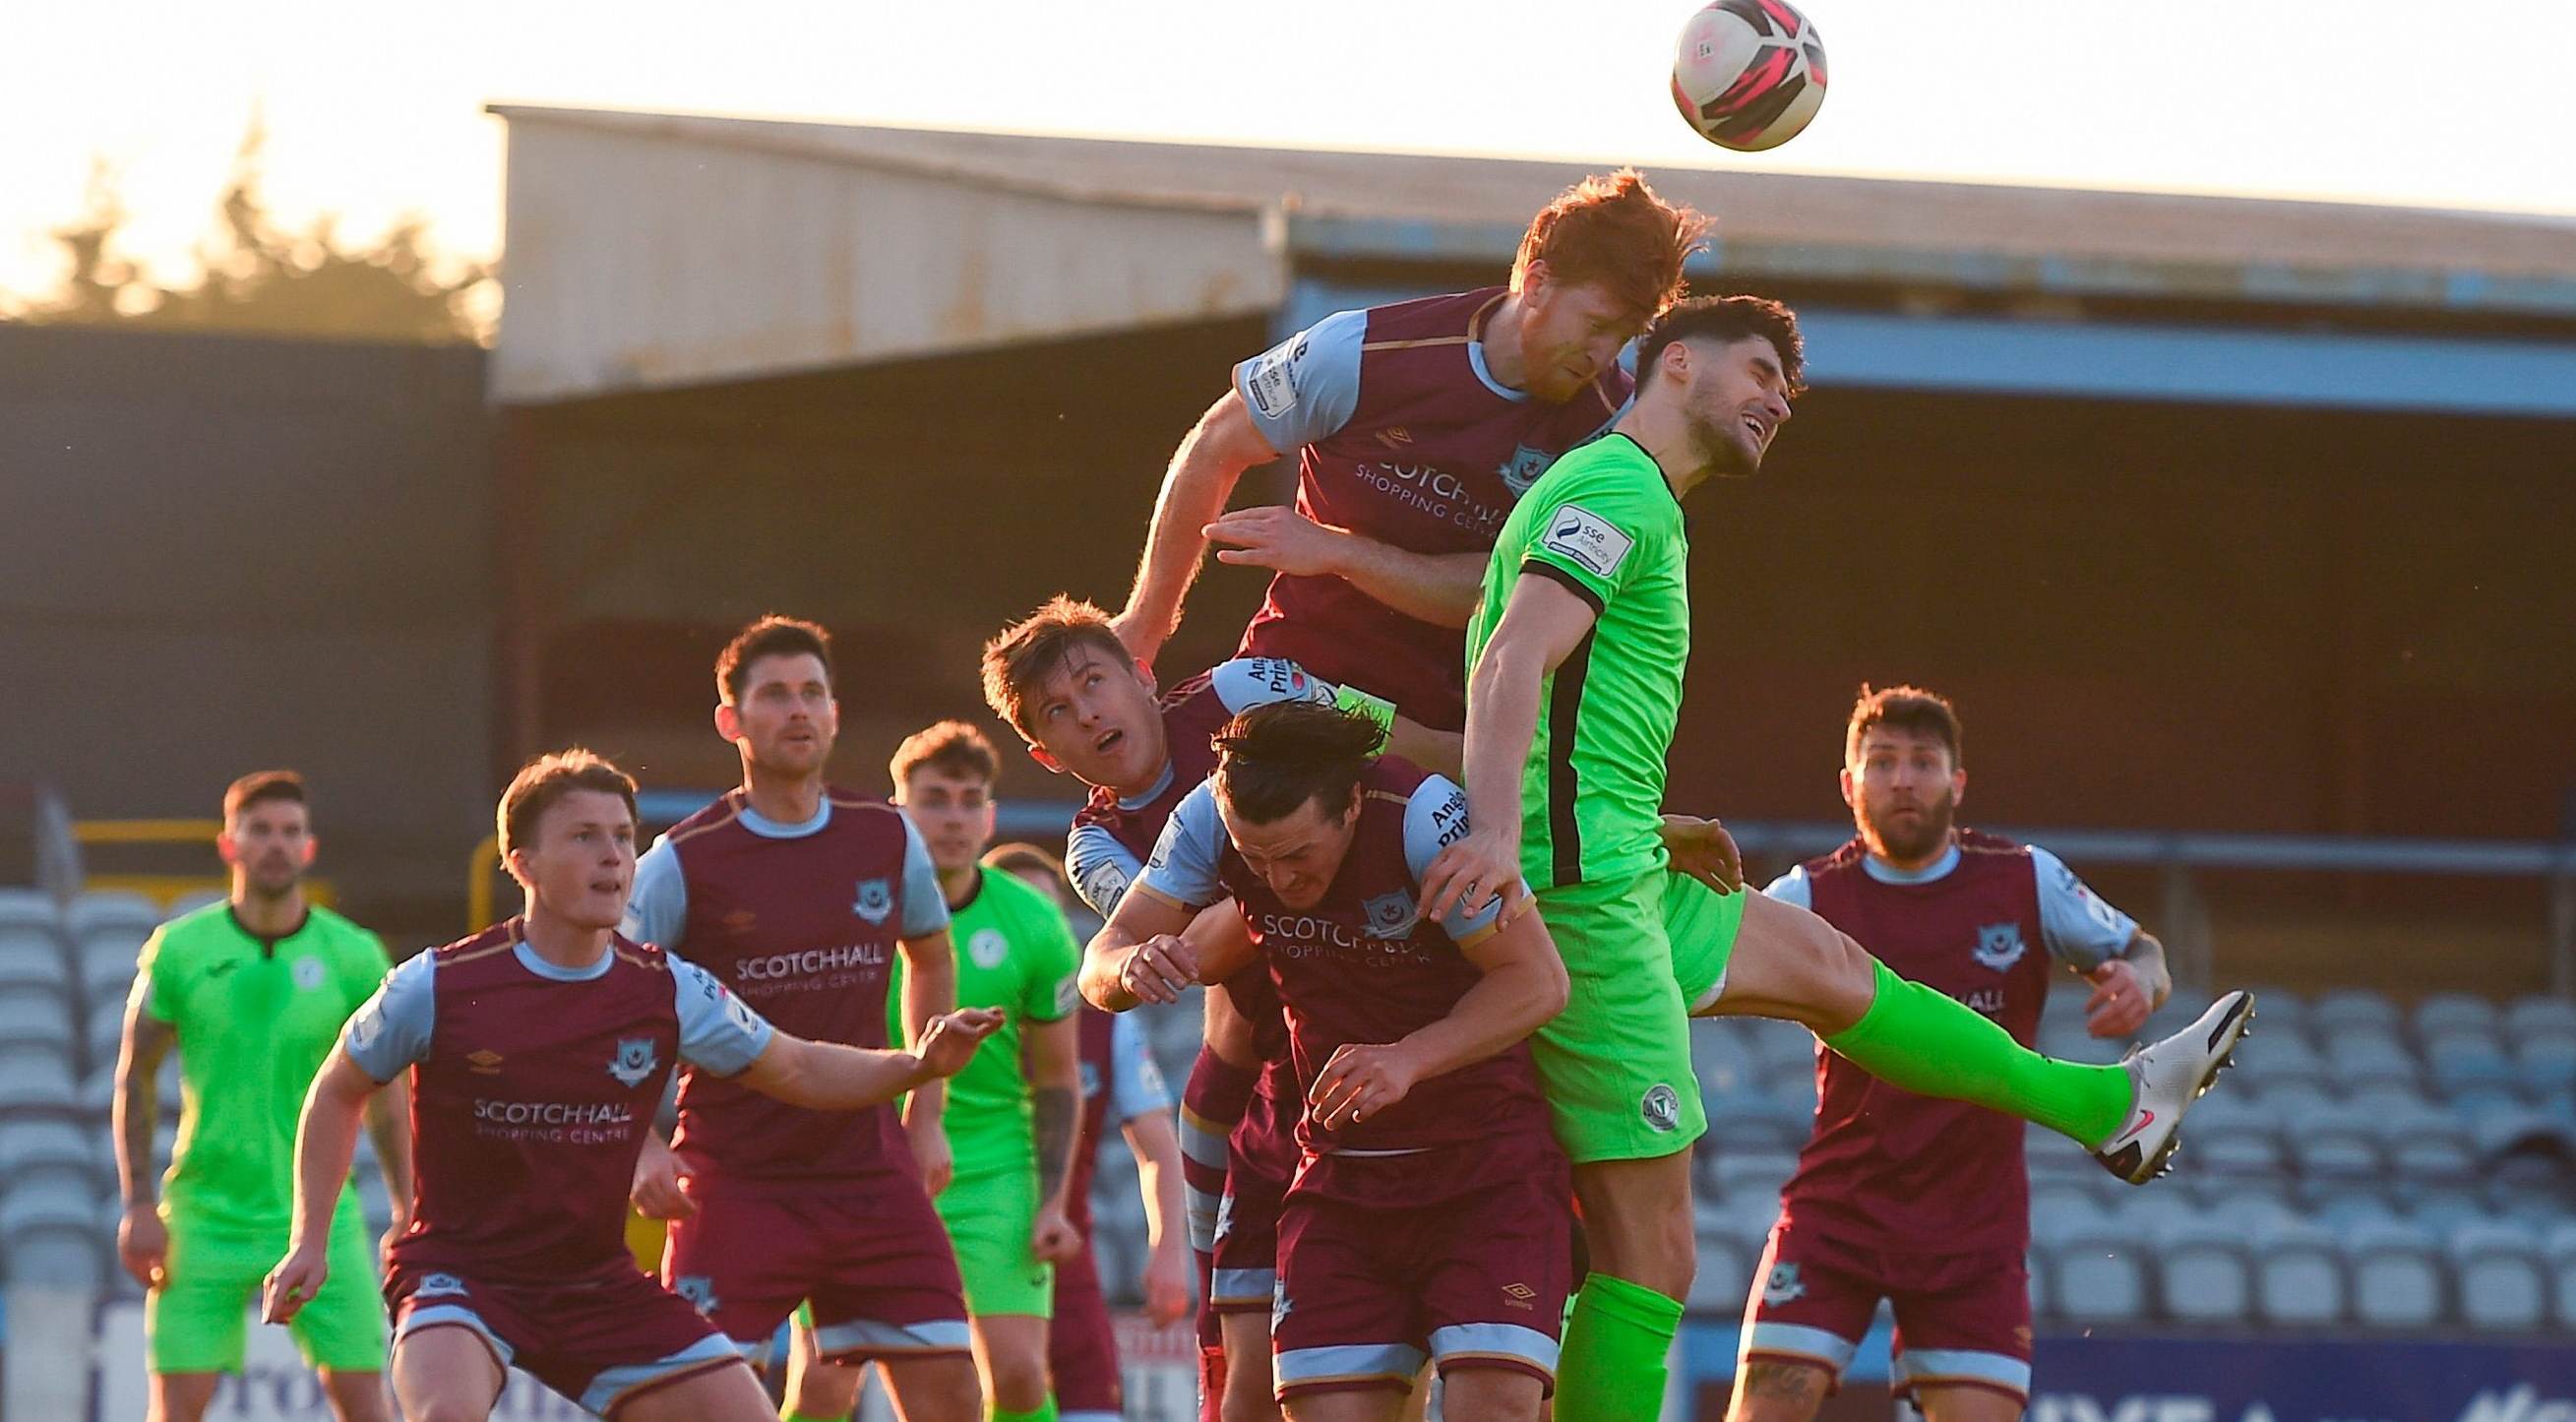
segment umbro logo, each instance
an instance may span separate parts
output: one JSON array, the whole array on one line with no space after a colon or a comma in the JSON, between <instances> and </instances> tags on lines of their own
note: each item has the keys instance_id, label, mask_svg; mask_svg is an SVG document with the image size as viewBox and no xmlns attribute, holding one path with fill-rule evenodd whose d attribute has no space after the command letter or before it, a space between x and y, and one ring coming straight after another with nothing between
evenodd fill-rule
<instances>
[{"instance_id":1,"label":"umbro logo","mask_svg":"<svg viewBox=\"0 0 2576 1422\"><path fill-rule=\"evenodd\" d=\"M220 977L228 974L240 965L237 961L228 960L215 962L208 965L206 971L209 977Z\"/></svg>"},{"instance_id":2,"label":"umbro logo","mask_svg":"<svg viewBox=\"0 0 2576 1422\"><path fill-rule=\"evenodd\" d=\"M491 1075L498 1074L504 1058L502 1054L486 1049L472 1052L467 1055L466 1059L470 1071L477 1074Z\"/></svg>"},{"instance_id":3,"label":"umbro logo","mask_svg":"<svg viewBox=\"0 0 2576 1422\"><path fill-rule=\"evenodd\" d=\"M1402 426L1390 426L1375 433L1377 438L1390 449L1398 449L1410 444L1412 440L1408 430Z\"/></svg>"},{"instance_id":4,"label":"umbro logo","mask_svg":"<svg viewBox=\"0 0 2576 1422\"><path fill-rule=\"evenodd\" d=\"M1536 1291L1525 1284L1515 1282L1502 1287L1501 1291L1506 1297L1506 1307L1527 1311L1533 1310Z\"/></svg>"}]
</instances>

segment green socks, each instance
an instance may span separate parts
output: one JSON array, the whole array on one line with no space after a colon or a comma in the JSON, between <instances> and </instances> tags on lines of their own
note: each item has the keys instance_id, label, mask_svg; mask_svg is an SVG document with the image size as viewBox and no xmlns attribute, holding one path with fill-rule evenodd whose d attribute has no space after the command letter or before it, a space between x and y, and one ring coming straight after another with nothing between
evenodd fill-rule
<instances>
[{"instance_id":1,"label":"green socks","mask_svg":"<svg viewBox=\"0 0 2576 1422\"><path fill-rule=\"evenodd\" d=\"M989 1406L987 1412L988 1422L1055 1422L1058 1417L1058 1406L1051 1392L1040 1409L1028 1411L1012 1411Z\"/></svg>"},{"instance_id":2,"label":"green socks","mask_svg":"<svg viewBox=\"0 0 2576 1422\"><path fill-rule=\"evenodd\" d=\"M1660 1414L1666 1387L1668 1355L1684 1314L1683 1304L1640 1285L1596 1272L1588 1277L1577 1294L1560 1351L1555 1408L1556 1422L1649 1422Z\"/></svg>"},{"instance_id":3,"label":"green socks","mask_svg":"<svg viewBox=\"0 0 2576 1422\"><path fill-rule=\"evenodd\" d=\"M2108 1140L2124 1121L2133 1105L2133 1089L2123 1067L2072 1063L2044 1057L2018 1044L2001 1026L1944 993L1899 977L1881 962L1876 966L1876 995L1867 1013L1851 1029L1823 1039L1825 1045L1885 1082L1922 1095L1966 1101L2047 1125L2093 1150Z\"/></svg>"},{"instance_id":4,"label":"green socks","mask_svg":"<svg viewBox=\"0 0 2576 1422\"><path fill-rule=\"evenodd\" d=\"M834 1418L820 1417L798 1411L792 1405L782 1414L783 1422L852 1422L851 1418L846 1417Z\"/></svg>"}]
</instances>

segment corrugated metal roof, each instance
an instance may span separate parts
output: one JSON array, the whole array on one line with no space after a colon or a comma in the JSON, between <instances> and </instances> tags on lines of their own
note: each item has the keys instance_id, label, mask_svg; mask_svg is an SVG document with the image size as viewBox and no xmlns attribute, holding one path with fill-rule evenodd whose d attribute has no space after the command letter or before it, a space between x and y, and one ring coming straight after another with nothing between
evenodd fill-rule
<instances>
[{"instance_id":1,"label":"corrugated metal roof","mask_svg":"<svg viewBox=\"0 0 2576 1422\"><path fill-rule=\"evenodd\" d=\"M1659 191L1719 217L1717 263L1730 269L2050 290L2217 296L2576 314L2576 219L2318 202L1669 168L1649 171ZM663 135L1034 190L1076 200L1197 207L1287 208L1296 216L1289 237L1300 248L1360 255L1492 257L1557 190L1601 164L1219 146L499 105L504 118Z\"/></svg>"}]
</instances>

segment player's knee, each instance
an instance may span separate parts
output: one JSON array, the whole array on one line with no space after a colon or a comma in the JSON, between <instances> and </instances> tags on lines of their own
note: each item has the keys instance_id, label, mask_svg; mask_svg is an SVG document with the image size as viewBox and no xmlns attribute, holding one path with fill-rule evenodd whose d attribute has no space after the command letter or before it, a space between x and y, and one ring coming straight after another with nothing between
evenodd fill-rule
<instances>
[{"instance_id":1,"label":"player's knee","mask_svg":"<svg viewBox=\"0 0 2576 1422\"><path fill-rule=\"evenodd\" d=\"M1256 1359L1229 1359L1224 1392L1219 1408L1220 1422L1282 1422L1282 1413L1273 1391L1272 1371L1267 1357Z\"/></svg>"},{"instance_id":2,"label":"player's knee","mask_svg":"<svg viewBox=\"0 0 2576 1422\"><path fill-rule=\"evenodd\" d=\"M1442 1406L1443 1417L1493 1419L1497 1422L1523 1422L1540 1417L1544 1391L1539 1379L1522 1372L1490 1367L1457 1368L1444 1375Z\"/></svg>"},{"instance_id":3,"label":"player's knee","mask_svg":"<svg viewBox=\"0 0 2576 1422\"><path fill-rule=\"evenodd\" d=\"M1829 1378L1824 1369L1812 1365L1754 1358L1741 1366L1726 1417L1728 1422L1812 1422L1828 1390Z\"/></svg>"},{"instance_id":4,"label":"player's knee","mask_svg":"<svg viewBox=\"0 0 2576 1422\"><path fill-rule=\"evenodd\" d=\"M808 1364L794 1379L792 1402L797 1411L807 1416L842 1417L850 1415L856 1407L862 1387L863 1369L820 1364Z\"/></svg>"},{"instance_id":5,"label":"player's knee","mask_svg":"<svg viewBox=\"0 0 2576 1422\"><path fill-rule=\"evenodd\" d=\"M488 1422L490 1406L450 1395L435 1395L406 1405L410 1422Z\"/></svg>"},{"instance_id":6,"label":"player's knee","mask_svg":"<svg viewBox=\"0 0 2576 1422\"><path fill-rule=\"evenodd\" d=\"M1011 1412L1035 1412L1044 1407L1051 1381L1043 1355L997 1354L990 1359L992 1399L996 1409Z\"/></svg>"}]
</instances>

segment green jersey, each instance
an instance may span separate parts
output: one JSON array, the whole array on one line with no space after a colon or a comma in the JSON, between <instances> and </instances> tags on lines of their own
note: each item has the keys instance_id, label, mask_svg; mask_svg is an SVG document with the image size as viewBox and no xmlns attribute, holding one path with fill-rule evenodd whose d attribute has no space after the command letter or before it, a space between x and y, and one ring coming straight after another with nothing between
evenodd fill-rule
<instances>
[{"instance_id":1,"label":"green jersey","mask_svg":"<svg viewBox=\"0 0 2576 1422\"><path fill-rule=\"evenodd\" d=\"M1658 465L1633 439L1614 433L1559 458L1518 502L1495 543L1465 646L1470 674L1499 621L1517 580L1526 574L1549 578L1583 600L1596 612L1596 625L1543 685L1537 730L1522 775L1522 863L1529 882L1538 888L1627 880L1667 863L1659 832L1668 754L1675 732L1689 647L1685 533L1679 503Z\"/></svg>"},{"instance_id":2,"label":"green jersey","mask_svg":"<svg viewBox=\"0 0 2576 1422\"><path fill-rule=\"evenodd\" d=\"M283 1233L291 1223L294 1137L305 1095L351 1014L371 996L391 965L378 937L329 910L314 906L293 934L265 941L240 926L228 903L218 903L161 925L142 948L132 998L143 1015L174 1028L182 1078L181 1123L163 1197L169 1214L199 1228L225 1232Z\"/></svg>"},{"instance_id":3,"label":"green jersey","mask_svg":"<svg viewBox=\"0 0 2576 1422\"><path fill-rule=\"evenodd\" d=\"M1064 913L1041 891L1009 873L979 866L976 891L964 905L953 908L949 929L955 952L959 1006L1004 1008L1005 1023L980 1046L970 1064L948 1082L943 1120L958 1179L1003 1169L1031 1169L1035 1161L1032 1089L1024 1068L1025 1023L1054 1023L1069 1017L1079 1004L1077 980L1081 954ZM904 1042L900 958L889 994L890 1042Z\"/></svg>"}]
</instances>

